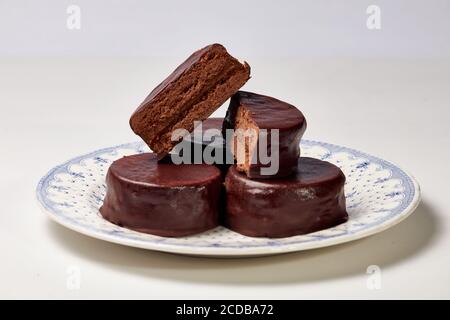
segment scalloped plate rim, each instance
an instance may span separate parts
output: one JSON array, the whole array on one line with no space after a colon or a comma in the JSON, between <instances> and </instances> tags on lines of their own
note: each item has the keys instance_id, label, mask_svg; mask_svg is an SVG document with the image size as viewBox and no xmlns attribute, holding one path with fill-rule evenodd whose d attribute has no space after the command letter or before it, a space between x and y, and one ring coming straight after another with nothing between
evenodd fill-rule
<instances>
[{"instance_id":1,"label":"scalloped plate rim","mask_svg":"<svg viewBox=\"0 0 450 320\"><path fill-rule=\"evenodd\" d=\"M396 225L404 220L416 209L420 202L421 196L421 191L418 182L413 175L399 166L397 164L355 149L330 143L320 141L305 139L300 143L313 144L346 150L357 154L362 157L368 157L388 164L402 171L412 182L414 189L414 197L406 208L394 217L386 220L375 226L358 232L344 235L339 235L318 241L312 241L295 244L281 244L270 247L265 246L222 247L200 246L195 246L161 243L155 243L120 237L98 231L85 228L60 217L45 206L45 203L42 198L41 190L44 182L56 171L61 168L67 166L76 161L81 160L94 155L110 151L114 149L125 148L141 142L135 142L125 143L105 148L101 148L91 152L74 157L52 168L40 179L36 189L36 198L41 210L55 222L71 230L93 238L117 244L138 248L156 251L186 255L213 257L233 257L231 258L271 255L301 251L321 248L345 243L368 237L386 230Z\"/></svg>"}]
</instances>

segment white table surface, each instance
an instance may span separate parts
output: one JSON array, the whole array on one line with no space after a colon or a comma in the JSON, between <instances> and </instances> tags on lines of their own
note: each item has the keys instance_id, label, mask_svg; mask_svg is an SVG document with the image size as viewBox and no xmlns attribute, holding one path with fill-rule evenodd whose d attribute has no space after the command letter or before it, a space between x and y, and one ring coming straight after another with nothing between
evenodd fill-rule
<instances>
[{"instance_id":1,"label":"white table surface","mask_svg":"<svg viewBox=\"0 0 450 320\"><path fill-rule=\"evenodd\" d=\"M312 251L261 258L223 260L187 257L124 247L83 236L51 222L40 210L35 199L35 188L38 181L51 167L77 155L99 148L137 140L128 126L129 115L153 87L158 84L180 59L136 58L57 58L11 59L1 58L0 63L0 138L2 153L0 160L1 175L0 244L0 298L192 298L196 299L213 298L284 298L289 299L324 298L450 298L450 184L450 60L377 60L325 59L321 60L251 59L253 77L244 89L271 95L299 106L309 120L305 138L320 140L352 147L397 163L416 177L421 185L423 201L413 215L397 226L380 234L352 243ZM366 269L370 264L381 267L381 290L368 290ZM81 277L79 289L66 286L72 266L79 269ZM222 106L215 115L224 115L226 106Z\"/></svg>"}]
</instances>

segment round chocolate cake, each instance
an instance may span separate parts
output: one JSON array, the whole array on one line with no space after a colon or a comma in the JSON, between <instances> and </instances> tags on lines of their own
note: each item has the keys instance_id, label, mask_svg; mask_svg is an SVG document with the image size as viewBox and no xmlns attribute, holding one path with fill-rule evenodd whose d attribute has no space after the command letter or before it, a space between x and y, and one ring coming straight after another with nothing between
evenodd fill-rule
<instances>
[{"instance_id":1,"label":"round chocolate cake","mask_svg":"<svg viewBox=\"0 0 450 320\"><path fill-rule=\"evenodd\" d=\"M297 160L300 156L299 144L307 125L304 115L293 105L271 97L250 92L239 91L231 98L223 126L225 138L229 129L234 129L233 140L234 146L230 145L232 141L227 141L229 150L233 153L237 163L237 171L246 173L249 178L262 179L275 179L288 176L296 172L297 166ZM266 151L262 153L278 158L279 164L277 170L271 173L264 172L270 165L261 159L261 152L264 148ZM266 142L261 144L261 138L265 138Z\"/></svg>"},{"instance_id":2,"label":"round chocolate cake","mask_svg":"<svg viewBox=\"0 0 450 320\"><path fill-rule=\"evenodd\" d=\"M226 198L226 206L225 224L232 230L247 236L258 237L286 237L308 233L332 227L347 221L348 217L346 210L344 191L345 176L341 170L333 164L313 158L303 157L298 159L297 168L297 173L283 179L266 180L251 180L244 174L237 171L236 166L231 166L225 178Z\"/></svg>"},{"instance_id":3,"label":"round chocolate cake","mask_svg":"<svg viewBox=\"0 0 450 320\"><path fill-rule=\"evenodd\" d=\"M111 222L121 226L141 232L170 237L185 236L205 231L218 226L219 216L219 201L221 186L221 171L213 165L177 165L166 163L157 163L157 155L153 153L145 153L125 157L115 161L109 168L106 179L107 190L103 205L100 209L102 216Z\"/></svg>"}]
</instances>

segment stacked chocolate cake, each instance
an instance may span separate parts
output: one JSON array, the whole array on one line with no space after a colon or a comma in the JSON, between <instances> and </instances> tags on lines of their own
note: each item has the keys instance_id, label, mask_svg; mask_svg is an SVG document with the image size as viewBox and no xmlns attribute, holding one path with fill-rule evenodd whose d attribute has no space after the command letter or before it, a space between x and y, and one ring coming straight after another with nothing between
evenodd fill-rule
<instances>
[{"instance_id":1,"label":"stacked chocolate cake","mask_svg":"<svg viewBox=\"0 0 450 320\"><path fill-rule=\"evenodd\" d=\"M335 226L347 220L344 192L345 176L339 168L327 162L311 158L300 157L300 140L306 128L306 121L303 115L296 107L277 99L250 92L238 91L250 77L250 67L246 62L241 63L230 55L222 45L213 44L195 52L166 79L152 91L131 117L130 123L132 130L143 139L154 152L125 157L114 162L109 169L106 180L107 192L100 211L104 218L123 227L160 236L185 236L205 231L215 227L222 223L227 227L244 235L258 237L285 237L303 234ZM229 98L232 98L225 119L207 118ZM195 133L200 126L203 130L199 136Z\"/></svg>"}]
</instances>

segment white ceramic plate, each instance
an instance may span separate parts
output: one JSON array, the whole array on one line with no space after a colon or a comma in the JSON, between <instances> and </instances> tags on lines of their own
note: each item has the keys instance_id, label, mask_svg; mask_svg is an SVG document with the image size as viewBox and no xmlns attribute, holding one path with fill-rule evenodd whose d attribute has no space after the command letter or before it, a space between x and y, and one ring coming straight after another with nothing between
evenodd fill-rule
<instances>
[{"instance_id":1,"label":"white ceramic plate","mask_svg":"<svg viewBox=\"0 0 450 320\"><path fill-rule=\"evenodd\" d=\"M57 222L71 229L92 237L124 245L167 252L192 255L232 257L239 257L276 254L310 249L334 245L362 238L382 231L398 223L408 216L417 206L420 200L419 186L413 177L392 163L352 149L326 143L313 141L301 141L302 156L313 157L328 161L340 167L346 175L347 180L345 188L349 218L347 222L336 227L305 235L276 239L246 237L221 227L193 236L178 238L166 238L132 231L115 225L103 219L98 210L102 203L105 192L105 176L110 163L123 156L149 151L143 143L138 142L102 149L73 159L50 170L40 181L37 188L37 196L40 203L49 216Z\"/></svg>"}]
</instances>

